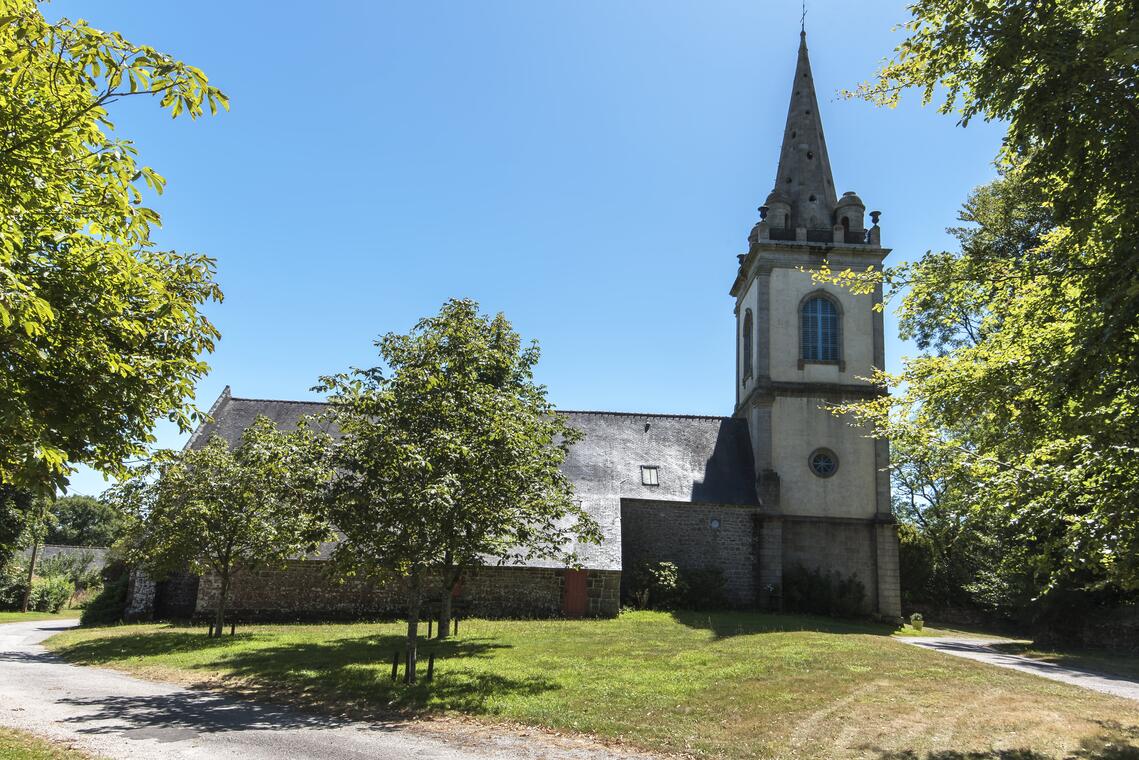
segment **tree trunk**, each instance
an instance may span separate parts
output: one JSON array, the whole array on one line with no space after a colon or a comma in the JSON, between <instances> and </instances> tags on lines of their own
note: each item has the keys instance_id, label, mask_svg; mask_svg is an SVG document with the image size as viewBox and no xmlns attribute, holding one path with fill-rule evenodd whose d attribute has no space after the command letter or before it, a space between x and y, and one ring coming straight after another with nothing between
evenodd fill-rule
<instances>
[{"instance_id":1,"label":"tree trunk","mask_svg":"<svg viewBox=\"0 0 1139 760\"><path fill-rule=\"evenodd\" d=\"M416 675L418 627L422 595L422 579L420 570L413 570L409 577L408 610L407 645L407 658L405 678L405 683L411 684L415 683Z\"/></svg>"},{"instance_id":2,"label":"tree trunk","mask_svg":"<svg viewBox=\"0 0 1139 760\"><path fill-rule=\"evenodd\" d=\"M452 613L452 592L453 584L444 583L444 585L441 596L437 638L440 639L445 639L450 636L450 632Z\"/></svg>"},{"instance_id":3,"label":"tree trunk","mask_svg":"<svg viewBox=\"0 0 1139 760\"><path fill-rule=\"evenodd\" d=\"M230 575L228 571L221 575L221 586L215 616L215 628L214 635L220 638L224 625L224 617L227 604L230 587Z\"/></svg>"},{"instance_id":4,"label":"tree trunk","mask_svg":"<svg viewBox=\"0 0 1139 760\"><path fill-rule=\"evenodd\" d=\"M46 506L43 498L37 498L36 503L35 525L33 529L33 549L29 565L27 580L27 584L21 606L21 613L28 613L33 578L41 540L47 535L44 529L44 521Z\"/></svg>"},{"instance_id":5,"label":"tree trunk","mask_svg":"<svg viewBox=\"0 0 1139 760\"><path fill-rule=\"evenodd\" d=\"M37 529L33 542L33 548L30 560L27 578L27 584L22 601L21 612L27 614L29 605L33 578L39 550L39 538Z\"/></svg>"},{"instance_id":6,"label":"tree trunk","mask_svg":"<svg viewBox=\"0 0 1139 760\"><path fill-rule=\"evenodd\" d=\"M457 580L458 574L453 566L451 554L447 553L444 559L444 564L441 574L441 590L437 638L444 639L449 638L452 613L452 597L454 585Z\"/></svg>"}]
</instances>

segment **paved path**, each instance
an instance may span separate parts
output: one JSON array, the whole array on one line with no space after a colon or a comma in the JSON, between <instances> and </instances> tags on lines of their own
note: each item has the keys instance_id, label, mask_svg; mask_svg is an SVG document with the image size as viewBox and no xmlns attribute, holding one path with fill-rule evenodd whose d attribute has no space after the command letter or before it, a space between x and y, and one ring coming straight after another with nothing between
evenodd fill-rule
<instances>
[{"instance_id":1,"label":"paved path","mask_svg":"<svg viewBox=\"0 0 1139 760\"><path fill-rule=\"evenodd\" d=\"M1110 694L1139 701L1139 682L1121 677L1080 670L1021 656L1007 654L993 648L992 644L1013 643L1006 639L992 639L937 637L924 638L912 637L896 637L898 641L938 651L947 654L1024 672Z\"/></svg>"},{"instance_id":2,"label":"paved path","mask_svg":"<svg viewBox=\"0 0 1139 760\"><path fill-rule=\"evenodd\" d=\"M214 693L141 680L114 671L68 665L44 650L38 642L77 623L67 620L0 624L0 724L72 743L102 757L136 760L216 760L220 758L320 760L419 758L426 760L537 760L597 760L610 757L649 759L575 739L558 739L535 731L499 730L458 725L414 727L409 724L353 722L304 713L284 707L246 701Z\"/></svg>"}]
</instances>

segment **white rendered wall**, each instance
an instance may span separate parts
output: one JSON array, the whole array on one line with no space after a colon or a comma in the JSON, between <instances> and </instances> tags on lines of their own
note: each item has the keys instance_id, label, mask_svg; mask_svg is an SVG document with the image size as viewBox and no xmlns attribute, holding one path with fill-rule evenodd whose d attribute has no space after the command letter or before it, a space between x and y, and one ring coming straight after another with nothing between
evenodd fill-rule
<instances>
[{"instance_id":1,"label":"white rendered wall","mask_svg":"<svg viewBox=\"0 0 1139 760\"><path fill-rule=\"evenodd\" d=\"M873 363L873 301L871 295L855 295L846 290L814 283L809 273L787 268L775 268L770 275L770 377L774 381L822 382L826 383L865 384L864 378L871 374ZM817 290L824 290L841 304L841 326L842 346L841 355L845 362L845 372L832 364L807 364L799 370L799 307L804 295Z\"/></svg>"},{"instance_id":2,"label":"white rendered wall","mask_svg":"<svg viewBox=\"0 0 1139 760\"><path fill-rule=\"evenodd\" d=\"M743 299L739 304L736 329L737 333L737 369L735 378L737 403L749 393L756 383L756 359L761 349L760 323L758 321L758 308L757 279L752 279L748 285ZM749 308L752 313L752 364L750 376L742 382L745 375L744 362L745 351L743 345L744 336L743 332L744 316Z\"/></svg>"},{"instance_id":3,"label":"white rendered wall","mask_svg":"<svg viewBox=\"0 0 1139 760\"><path fill-rule=\"evenodd\" d=\"M781 509L784 514L841 517L871 518L876 513L876 466L873 440L864 437L865 429L850 426L845 419L820 408L826 403L821 399L805 397L776 397L772 409L772 464L781 481ZM816 476L809 467L809 457L814 450L821 447L831 449L837 456L840 465L833 476L824 478Z\"/></svg>"}]
</instances>

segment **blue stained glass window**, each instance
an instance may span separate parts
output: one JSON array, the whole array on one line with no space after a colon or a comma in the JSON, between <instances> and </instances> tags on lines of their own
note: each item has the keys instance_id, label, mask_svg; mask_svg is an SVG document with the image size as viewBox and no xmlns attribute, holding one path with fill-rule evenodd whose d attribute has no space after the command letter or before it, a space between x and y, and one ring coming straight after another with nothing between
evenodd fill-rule
<instances>
[{"instance_id":1,"label":"blue stained glass window","mask_svg":"<svg viewBox=\"0 0 1139 760\"><path fill-rule=\"evenodd\" d=\"M801 345L801 359L808 361L839 361L839 320L836 306L826 298L817 296L810 299L802 306L800 323Z\"/></svg>"}]
</instances>

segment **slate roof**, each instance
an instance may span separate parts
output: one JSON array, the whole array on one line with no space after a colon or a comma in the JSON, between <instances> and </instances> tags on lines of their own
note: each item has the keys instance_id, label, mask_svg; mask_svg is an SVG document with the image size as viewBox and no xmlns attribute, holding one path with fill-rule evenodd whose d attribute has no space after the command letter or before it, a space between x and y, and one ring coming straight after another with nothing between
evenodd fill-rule
<instances>
[{"instance_id":1,"label":"slate roof","mask_svg":"<svg viewBox=\"0 0 1139 760\"><path fill-rule=\"evenodd\" d=\"M620 500L631 499L758 507L752 453L746 420L731 417L580 411L563 411L572 426L584 432L584 438L571 448L563 469L575 486L575 496L600 525L605 538L600 546L584 546L577 549L587 569L621 570ZM209 412L213 420L199 427L186 445L197 448L216 433L233 444L258 415L265 415L283 429L295 426L303 416L318 414L326 409L325 403L240 398L231 396L227 387ZM641 466L657 466L659 486L642 485ZM555 567L557 563L538 561L530 565Z\"/></svg>"}]
</instances>

